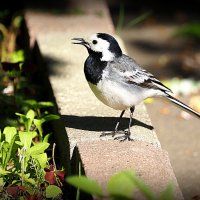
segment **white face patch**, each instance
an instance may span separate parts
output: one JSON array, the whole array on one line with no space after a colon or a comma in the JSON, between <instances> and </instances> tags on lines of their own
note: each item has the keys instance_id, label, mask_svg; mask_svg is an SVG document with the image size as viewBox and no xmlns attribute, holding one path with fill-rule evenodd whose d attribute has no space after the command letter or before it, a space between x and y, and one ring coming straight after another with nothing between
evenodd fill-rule
<instances>
[{"instance_id":1,"label":"white face patch","mask_svg":"<svg viewBox=\"0 0 200 200\"><path fill-rule=\"evenodd\" d=\"M109 48L110 45L108 41L102 39L97 37L97 34L92 35L89 39L89 44L92 50L96 52L101 52L102 54L101 62L102 61L112 61L114 59L115 55L115 54L110 51Z\"/></svg>"}]
</instances>

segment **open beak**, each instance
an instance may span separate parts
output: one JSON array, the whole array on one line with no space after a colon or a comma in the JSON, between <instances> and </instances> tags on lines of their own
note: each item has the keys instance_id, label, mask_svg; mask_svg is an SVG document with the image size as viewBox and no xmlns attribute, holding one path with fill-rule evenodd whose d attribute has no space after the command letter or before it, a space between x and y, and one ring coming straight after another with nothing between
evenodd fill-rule
<instances>
[{"instance_id":1,"label":"open beak","mask_svg":"<svg viewBox=\"0 0 200 200\"><path fill-rule=\"evenodd\" d=\"M88 42L87 42L82 38L72 38L73 42L71 43L75 44L79 44L85 46L86 48L90 48L90 46Z\"/></svg>"}]
</instances>

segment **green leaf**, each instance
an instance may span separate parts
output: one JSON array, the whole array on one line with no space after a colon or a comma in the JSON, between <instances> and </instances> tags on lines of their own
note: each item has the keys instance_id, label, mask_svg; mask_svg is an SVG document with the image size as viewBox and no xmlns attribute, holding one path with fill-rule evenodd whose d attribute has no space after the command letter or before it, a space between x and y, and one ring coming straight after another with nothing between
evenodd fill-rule
<instances>
[{"instance_id":1,"label":"green leaf","mask_svg":"<svg viewBox=\"0 0 200 200\"><path fill-rule=\"evenodd\" d=\"M31 119L32 120L33 120L35 116L35 112L31 109L27 112L26 117Z\"/></svg>"},{"instance_id":2,"label":"green leaf","mask_svg":"<svg viewBox=\"0 0 200 200\"><path fill-rule=\"evenodd\" d=\"M10 144L12 139L17 133L17 131L15 127L5 127L3 133L5 136L5 141L9 143Z\"/></svg>"},{"instance_id":3,"label":"green leaf","mask_svg":"<svg viewBox=\"0 0 200 200\"><path fill-rule=\"evenodd\" d=\"M12 71L7 71L7 73L6 73L8 77L19 77L21 72L16 70L10 70Z\"/></svg>"},{"instance_id":4,"label":"green leaf","mask_svg":"<svg viewBox=\"0 0 200 200\"><path fill-rule=\"evenodd\" d=\"M38 104L39 108L53 107L54 106L53 102L52 102L46 101L48 102L39 102Z\"/></svg>"},{"instance_id":5,"label":"green leaf","mask_svg":"<svg viewBox=\"0 0 200 200\"><path fill-rule=\"evenodd\" d=\"M20 141L21 141L23 145L26 149L27 150L31 147L32 139L32 134L29 133L31 132L25 132L19 131L19 135Z\"/></svg>"},{"instance_id":6,"label":"green leaf","mask_svg":"<svg viewBox=\"0 0 200 200\"><path fill-rule=\"evenodd\" d=\"M10 142L8 152L7 150L6 155L3 161L3 164L4 170L7 166L7 164L14 155L12 155L13 150L13 146L15 142L16 135L14 135L11 140Z\"/></svg>"},{"instance_id":7,"label":"green leaf","mask_svg":"<svg viewBox=\"0 0 200 200\"><path fill-rule=\"evenodd\" d=\"M133 199L133 193L135 188L135 184L134 183L131 179L130 177L133 176L135 176L133 172L131 171L125 171L118 173L110 178L107 185L107 189L110 195L116 197L124 198L129 199Z\"/></svg>"},{"instance_id":8,"label":"green leaf","mask_svg":"<svg viewBox=\"0 0 200 200\"><path fill-rule=\"evenodd\" d=\"M8 142L4 141L1 143L1 150L2 150L7 153L9 150L10 146Z\"/></svg>"},{"instance_id":9,"label":"green leaf","mask_svg":"<svg viewBox=\"0 0 200 200\"><path fill-rule=\"evenodd\" d=\"M10 173L12 173L0 167L0 175L6 175Z\"/></svg>"},{"instance_id":10,"label":"green leaf","mask_svg":"<svg viewBox=\"0 0 200 200\"><path fill-rule=\"evenodd\" d=\"M103 196L102 190L99 184L94 180L92 180L84 176L72 176L67 178L67 182L72 185L83 191L92 195L99 196L99 197Z\"/></svg>"},{"instance_id":11,"label":"green leaf","mask_svg":"<svg viewBox=\"0 0 200 200\"><path fill-rule=\"evenodd\" d=\"M32 131L28 133L31 134L32 138L32 139L36 137L37 135L38 137L38 133L36 131Z\"/></svg>"},{"instance_id":12,"label":"green leaf","mask_svg":"<svg viewBox=\"0 0 200 200\"><path fill-rule=\"evenodd\" d=\"M127 173L127 177L128 177L132 180L135 185L135 187L137 187L143 194L148 200L155 200L157 199L155 195L147 184L137 176L133 174L129 173Z\"/></svg>"},{"instance_id":13,"label":"green leaf","mask_svg":"<svg viewBox=\"0 0 200 200\"><path fill-rule=\"evenodd\" d=\"M27 99L29 100L25 100L24 103L24 104L29 106L30 107L34 109L37 108L37 101L33 99Z\"/></svg>"},{"instance_id":14,"label":"green leaf","mask_svg":"<svg viewBox=\"0 0 200 200\"><path fill-rule=\"evenodd\" d=\"M179 37L193 38L199 40L200 38L200 23L196 22L192 22L194 23L191 23L184 25L180 27L175 31L174 36Z\"/></svg>"},{"instance_id":15,"label":"green leaf","mask_svg":"<svg viewBox=\"0 0 200 200\"><path fill-rule=\"evenodd\" d=\"M23 123L25 119L26 121L26 115L19 113L15 113L16 115L20 117L23 121Z\"/></svg>"},{"instance_id":16,"label":"green leaf","mask_svg":"<svg viewBox=\"0 0 200 200\"><path fill-rule=\"evenodd\" d=\"M47 154L45 153L40 153L42 154L32 155L31 154L32 158L37 159L39 163L41 168L45 168L47 164L47 159L48 161Z\"/></svg>"},{"instance_id":17,"label":"green leaf","mask_svg":"<svg viewBox=\"0 0 200 200\"><path fill-rule=\"evenodd\" d=\"M16 16L15 16L12 22L13 26L17 28L18 29L19 29L23 20L23 17L20 15Z\"/></svg>"},{"instance_id":18,"label":"green leaf","mask_svg":"<svg viewBox=\"0 0 200 200\"><path fill-rule=\"evenodd\" d=\"M18 51L14 51L10 56L10 58L11 62L15 63L19 62L23 62L25 59L25 55L24 50L16 50Z\"/></svg>"},{"instance_id":19,"label":"green leaf","mask_svg":"<svg viewBox=\"0 0 200 200\"><path fill-rule=\"evenodd\" d=\"M60 195L62 195L62 190L57 186L53 185L49 185L48 187L47 185L46 192L46 198L55 198L59 196Z\"/></svg>"},{"instance_id":20,"label":"green leaf","mask_svg":"<svg viewBox=\"0 0 200 200\"><path fill-rule=\"evenodd\" d=\"M36 181L34 179L30 178L30 173L27 173L26 175L25 173L23 177L25 181L33 185L36 185Z\"/></svg>"},{"instance_id":21,"label":"green leaf","mask_svg":"<svg viewBox=\"0 0 200 200\"><path fill-rule=\"evenodd\" d=\"M44 122L55 120L60 119L60 116L58 115L50 114L45 116L42 118L46 121Z\"/></svg>"},{"instance_id":22,"label":"green leaf","mask_svg":"<svg viewBox=\"0 0 200 200\"><path fill-rule=\"evenodd\" d=\"M35 109L37 109L49 107L53 107L55 105L51 102L37 102L37 101L33 99L28 99L30 100L26 100L25 103L26 104Z\"/></svg>"},{"instance_id":23,"label":"green leaf","mask_svg":"<svg viewBox=\"0 0 200 200\"><path fill-rule=\"evenodd\" d=\"M5 183L3 179L4 178L0 178L0 192L2 192L1 189L1 187L2 189Z\"/></svg>"},{"instance_id":24,"label":"green leaf","mask_svg":"<svg viewBox=\"0 0 200 200\"><path fill-rule=\"evenodd\" d=\"M23 146L23 143L19 141L15 141L16 144L20 146Z\"/></svg>"},{"instance_id":25,"label":"green leaf","mask_svg":"<svg viewBox=\"0 0 200 200\"><path fill-rule=\"evenodd\" d=\"M166 188L161 194L158 200L174 200L175 199L173 194L174 188L173 184L169 184Z\"/></svg>"},{"instance_id":26,"label":"green leaf","mask_svg":"<svg viewBox=\"0 0 200 200\"><path fill-rule=\"evenodd\" d=\"M26 115L19 113L14 113L18 116L19 116L22 121L23 122L25 126L27 131L30 131L31 126L34 118L35 116L35 112L34 111L30 109L27 113Z\"/></svg>"},{"instance_id":27,"label":"green leaf","mask_svg":"<svg viewBox=\"0 0 200 200\"><path fill-rule=\"evenodd\" d=\"M45 136L43 140L43 142L48 142L49 138L50 137L52 133L50 133L46 135Z\"/></svg>"},{"instance_id":28,"label":"green leaf","mask_svg":"<svg viewBox=\"0 0 200 200\"><path fill-rule=\"evenodd\" d=\"M30 131L31 126L33 121L35 117L35 113L31 108L27 113L26 115L27 119L27 128L26 126L28 132L29 131Z\"/></svg>"},{"instance_id":29,"label":"green leaf","mask_svg":"<svg viewBox=\"0 0 200 200\"><path fill-rule=\"evenodd\" d=\"M44 153L44 151L48 148L50 144L49 143L41 142L43 143L38 143L30 148L27 152L28 154L32 156L32 155L36 155L39 154Z\"/></svg>"},{"instance_id":30,"label":"green leaf","mask_svg":"<svg viewBox=\"0 0 200 200\"><path fill-rule=\"evenodd\" d=\"M40 137L44 136L43 135L43 132L42 125L44 121L44 119L34 119L33 123L34 123L37 128L39 132Z\"/></svg>"}]
</instances>

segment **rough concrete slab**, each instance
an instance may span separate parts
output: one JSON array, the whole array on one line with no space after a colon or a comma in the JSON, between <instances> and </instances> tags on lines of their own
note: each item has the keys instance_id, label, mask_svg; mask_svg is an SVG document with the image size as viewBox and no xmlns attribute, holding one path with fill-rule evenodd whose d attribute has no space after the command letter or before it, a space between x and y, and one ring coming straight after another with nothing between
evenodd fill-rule
<instances>
[{"instance_id":1,"label":"rough concrete slab","mask_svg":"<svg viewBox=\"0 0 200 200\"><path fill-rule=\"evenodd\" d=\"M107 182L111 176L115 174L120 171L127 170L131 170L135 171L138 176L147 183L154 192L158 197L165 188L166 190L166 186L171 183L175 186L174 198L178 200L183 198L182 194L179 188L172 169L167 152L157 148L150 144L149 143L136 141L134 142L124 142L120 144L116 141L101 141L99 142L95 141L91 142L79 142L77 146L80 153L81 159L87 176L93 179L98 181L102 187L106 190ZM141 193L137 192L134 197L137 199L145 199Z\"/></svg>"}]
</instances>

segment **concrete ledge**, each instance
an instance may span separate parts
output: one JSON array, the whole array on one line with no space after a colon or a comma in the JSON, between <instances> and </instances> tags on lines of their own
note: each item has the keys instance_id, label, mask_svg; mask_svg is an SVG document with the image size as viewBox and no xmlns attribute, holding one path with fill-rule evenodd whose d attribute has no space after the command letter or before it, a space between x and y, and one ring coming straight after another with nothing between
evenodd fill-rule
<instances>
[{"instance_id":1,"label":"concrete ledge","mask_svg":"<svg viewBox=\"0 0 200 200\"><path fill-rule=\"evenodd\" d=\"M88 86L83 73L83 64L87 56L86 50L82 47L76 46L71 44L71 38L76 37L86 37L95 32L106 32L114 35L115 33L111 18L105 1L93 0L82 1L80 0L74 0L73 6L77 5L86 13L83 15L57 15L49 14L27 10L25 15L30 33L32 44L36 39L42 54L47 63L50 72L49 78L52 88L62 119L60 126L64 125L66 132L56 133L55 137L63 146L59 147L61 152L64 147L61 134L67 134L70 143L65 146L70 145L70 157L73 157L74 147L76 147L87 176L93 177L104 185L108 178L114 173L126 168L134 169L152 188L157 193L161 192L171 179L175 183L176 199L183 199L182 195L169 161L168 154L162 150L161 146L156 134L152 128L150 120L143 103L138 105L134 114L135 121L135 125L131 127L132 136L135 142L124 142L114 141L112 137L99 137L102 131L111 131L115 126L116 120L120 113L107 107L97 100ZM129 115L127 111L121 124L123 128L127 127ZM62 162L70 162L68 157ZM118 40L123 47L123 42L117 37ZM101 15L96 14L101 12Z\"/></svg>"},{"instance_id":2,"label":"concrete ledge","mask_svg":"<svg viewBox=\"0 0 200 200\"><path fill-rule=\"evenodd\" d=\"M116 141L89 141L85 142L78 142L78 149L85 172L88 176L99 182L104 189L108 180L110 176L122 170L134 170L138 176L148 184L154 192L158 195L165 189L168 183L173 183L175 187L174 195L175 199L183 199L182 194L178 186L176 179L174 179L174 175L173 170L171 166L167 152L157 148L150 144L146 142L134 141L136 142L126 142L120 143ZM137 193L134 199L145 199L141 193Z\"/></svg>"}]
</instances>

